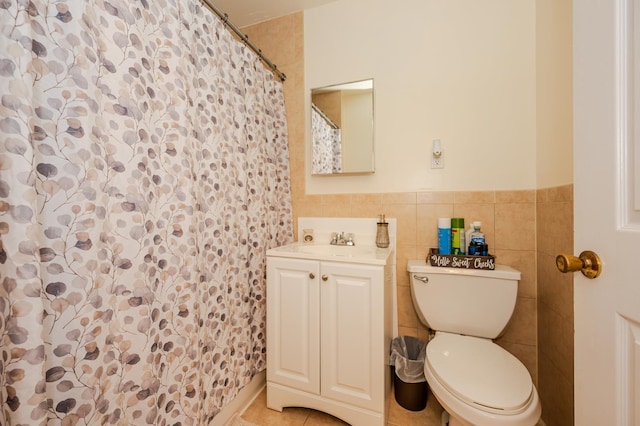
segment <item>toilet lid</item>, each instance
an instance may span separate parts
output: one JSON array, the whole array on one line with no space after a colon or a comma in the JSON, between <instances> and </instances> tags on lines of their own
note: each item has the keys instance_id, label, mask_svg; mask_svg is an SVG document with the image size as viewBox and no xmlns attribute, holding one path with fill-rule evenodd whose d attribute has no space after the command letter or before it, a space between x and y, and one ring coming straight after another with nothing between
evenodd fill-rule
<instances>
[{"instance_id":1,"label":"toilet lid","mask_svg":"<svg viewBox=\"0 0 640 426\"><path fill-rule=\"evenodd\" d=\"M508 352L488 339L444 333L438 333L427 345L426 361L435 377L452 393L465 402L484 411L503 414L516 414L525 410L532 396L533 385L528 371L521 362Z\"/></svg>"}]
</instances>

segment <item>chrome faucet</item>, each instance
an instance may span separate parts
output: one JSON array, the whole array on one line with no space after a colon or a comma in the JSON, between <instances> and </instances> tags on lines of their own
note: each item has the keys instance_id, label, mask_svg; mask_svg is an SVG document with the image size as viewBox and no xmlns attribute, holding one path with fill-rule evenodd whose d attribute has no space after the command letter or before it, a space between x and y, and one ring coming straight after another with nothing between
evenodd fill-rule
<instances>
[{"instance_id":1,"label":"chrome faucet","mask_svg":"<svg viewBox=\"0 0 640 426\"><path fill-rule=\"evenodd\" d=\"M344 232L339 233L335 232L331 234L331 239L330 244L332 245L349 246L354 246L355 244L352 233L348 233L347 232L346 237Z\"/></svg>"}]
</instances>

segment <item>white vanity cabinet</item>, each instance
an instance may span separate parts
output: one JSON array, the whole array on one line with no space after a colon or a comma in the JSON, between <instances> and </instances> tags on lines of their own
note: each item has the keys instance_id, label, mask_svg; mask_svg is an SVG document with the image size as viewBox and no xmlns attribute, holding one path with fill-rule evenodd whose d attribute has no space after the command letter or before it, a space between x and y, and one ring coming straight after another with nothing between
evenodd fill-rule
<instances>
[{"instance_id":1,"label":"white vanity cabinet","mask_svg":"<svg viewBox=\"0 0 640 426\"><path fill-rule=\"evenodd\" d=\"M300 406L312 408L329 413L353 425L385 425L387 417L387 402L390 392L390 370L388 364L389 347L392 335L391 324L391 268L381 252L374 263L343 261L317 259L276 256L270 250L267 262L267 407L281 411L286 406Z\"/></svg>"}]
</instances>

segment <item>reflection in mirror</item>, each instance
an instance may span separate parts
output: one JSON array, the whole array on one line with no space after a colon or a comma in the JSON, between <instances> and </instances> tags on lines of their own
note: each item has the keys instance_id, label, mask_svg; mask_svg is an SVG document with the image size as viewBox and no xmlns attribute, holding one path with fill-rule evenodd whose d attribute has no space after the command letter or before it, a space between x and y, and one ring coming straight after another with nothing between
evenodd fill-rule
<instances>
[{"instance_id":1,"label":"reflection in mirror","mask_svg":"<svg viewBox=\"0 0 640 426\"><path fill-rule=\"evenodd\" d=\"M312 89L312 166L312 174L317 175L367 173L374 173L373 126L373 80L369 80Z\"/></svg>"}]
</instances>

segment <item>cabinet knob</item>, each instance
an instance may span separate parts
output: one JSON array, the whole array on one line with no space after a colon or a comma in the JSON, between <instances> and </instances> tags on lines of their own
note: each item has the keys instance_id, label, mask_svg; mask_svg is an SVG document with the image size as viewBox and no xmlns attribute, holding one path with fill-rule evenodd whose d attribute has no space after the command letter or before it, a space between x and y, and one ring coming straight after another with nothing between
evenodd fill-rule
<instances>
[{"instance_id":1,"label":"cabinet knob","mask_svg":"<svg viewBox=\"0 0 640 426\"><path fill-rule=\"evenodd\" d=\"M314 279L315 277L316 276L312 273L309 273L309 277L310 279Z\"/></svg>"},{"instance_id":2,"label":"cabinet knob","mask_svg":"<svg viewBox=\"0 0 640 426\"><path fill-rule=\"evenodd\" d=\"M323 281L327 281L328 280L328 276L326 275L322 275L322 277L321 277Z\"/></svg>"}]
</instances>

